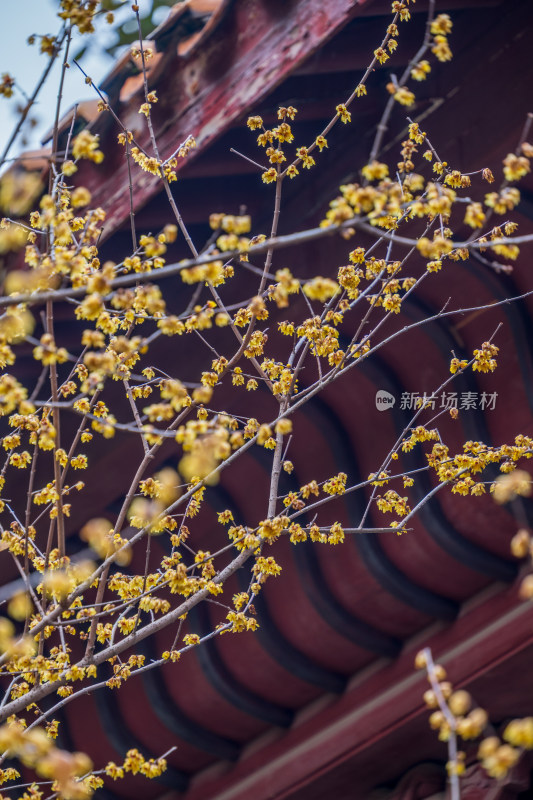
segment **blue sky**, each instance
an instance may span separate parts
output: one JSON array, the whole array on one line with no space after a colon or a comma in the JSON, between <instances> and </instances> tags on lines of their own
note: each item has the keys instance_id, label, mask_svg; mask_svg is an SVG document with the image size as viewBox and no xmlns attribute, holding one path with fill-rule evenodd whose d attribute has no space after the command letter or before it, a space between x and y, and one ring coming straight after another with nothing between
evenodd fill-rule
<instances>
[{"instance_id":1,"label":"blue sky","mask_svg":"<svg viewBox=\"0 0 533 800\"><path fill-rule=\"evenodd\" d=\"M24 91L30 96L46 65L48 56L39 53L39 42L31 47L25 43L31 34L55 34L59 31L61 20L57 19L58 0L1 0L0 20L1 28L0 43L0 74L7 72L15 77ZM33 131L27 130L27 145L20 142L11 149L10 156L16 156L21 150L39 147L41 137L51 126L53 122L60 68L58 63L41 91L34 113L39 123ZM100 81L109 70L113 62L97 45L107 45L109 34L108 26L104 24L99 27L98 42L82 60L84 68L96 82ZM74 66L66 72L62 109L63 114L77 101L95 97L84 81L83 75ZM0 96L0 154L5 147L17 118L14 107L24 100L18 93L16 99L8 100ZM83 44L87 37L79 37L74 43L71 52L75 54ZM148 0L138 0L141 12L150 4ZM122 13L126 13L130 5L127 1Z\"/></svg>"}]
</instances>

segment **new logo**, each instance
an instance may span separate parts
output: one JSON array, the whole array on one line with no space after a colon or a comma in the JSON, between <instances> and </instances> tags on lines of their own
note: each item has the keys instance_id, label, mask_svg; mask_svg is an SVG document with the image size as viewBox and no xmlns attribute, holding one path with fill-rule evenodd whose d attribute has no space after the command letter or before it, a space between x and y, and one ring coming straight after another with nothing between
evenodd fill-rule
<instances>
[{"instance_id":1,"label":"new logo","mask_svg":"<svg viewBox=\"0 0 533 800\"><path fill-rule=\"evenodd\" d=\"M391 394L384 390L378 390L375 398L376 408L381 411L383 411L393 407L396 401L395 397Z\"/></svg>"}]
</instances>

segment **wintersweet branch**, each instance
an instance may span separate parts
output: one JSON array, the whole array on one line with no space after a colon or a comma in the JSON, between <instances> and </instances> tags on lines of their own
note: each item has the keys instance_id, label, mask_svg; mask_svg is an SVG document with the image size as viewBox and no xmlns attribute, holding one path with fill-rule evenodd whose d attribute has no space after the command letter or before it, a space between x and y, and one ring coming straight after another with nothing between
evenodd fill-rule
<instances>
[{"instance_id":1,"label":"wintersweet branch","mask_svg":"<svg viewBox=\"0 0 533 800\"><path fill-rule=\"evenodd\" d=\"M384 232L358 217L353 217L340 224L308 229L291 234L273 237L251 247L250 254L259 255L303 244L338 234L349 228L355 228L371 235L380 241L389 242L393 237L396 244L412 247L417 245L418 240L399 235L394 232ZM216 254L210 253L191 259L185 259L149 272L129 273L112 280L109 285L112 290L162 279L176 275L185 270L223 260L225 264L238 259L243 254L239 249ZM83 297L88 293L85 287L75 288L66 288L41 292L31 292L19 293L0 298L0 308L22 303L30 305L41 305L49 300L58 301ZM533 234L513 237L500 237L494 240L482 242L476 241L465 241L453 242L454 249L465 248L478 250L487 249L499 244L518 245L533 242ZM106 294L102 299L109 299L113 294Z\"/></svg>"}]
</instances>

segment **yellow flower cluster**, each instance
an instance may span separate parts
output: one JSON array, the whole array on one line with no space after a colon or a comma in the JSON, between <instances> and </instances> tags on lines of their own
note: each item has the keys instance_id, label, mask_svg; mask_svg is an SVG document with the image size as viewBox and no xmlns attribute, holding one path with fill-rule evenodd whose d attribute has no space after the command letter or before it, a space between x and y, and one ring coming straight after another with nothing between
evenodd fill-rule
<instances>
[{"instance_id":1,"label":"yellow flower cluster","mask_svg":"<svg viewBox=\"0 0 533 800\"><path fill-rule=\"evenodd\" d=\"M90 131L84 129L75 137L72 143L72 155L75 160L82 159L87 159L97 164L103 161L104 155L102 151L98 149L99 141L98 135L90 133Z\"/></svg>"},{"instance_id":2,"label":"yellow flower cluster","mask_svg":"<svg viewBox=\"0 0 533 800\"><path fill-rule=\"evenodd\" d=\"M53 781L57 790L64 800L85 800L91 797L92 793L91 787L79 779L92 770L92 764L88 756L83 753L70 753L56 747L42 728L35 728L26 731L21 723L17 721L13 721L4 725L0 729L0 746L3 752L8 752L11 757L16 757L26 766L35 770L40 777Z\"/></svg>"}]
</instances>

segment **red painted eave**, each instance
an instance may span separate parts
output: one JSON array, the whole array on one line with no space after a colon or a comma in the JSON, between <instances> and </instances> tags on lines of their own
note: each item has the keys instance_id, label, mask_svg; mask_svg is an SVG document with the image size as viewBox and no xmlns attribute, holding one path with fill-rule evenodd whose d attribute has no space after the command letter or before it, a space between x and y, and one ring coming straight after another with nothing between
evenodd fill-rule
<instances>
[{"instance_id":1,"label":"red painted eave","mask_svg":"<svg viewBox=\"0 0 533 800\"><path fill-rule=\"evenodd\" d=\"M429 729L427 721L428 713L422 699L427 683L424 671L414 671L414 656L421 646L431 646L436 659L453 675L455 688L478 686L481 679L499 668L511 665L533 646L530 605L519 600L515 589L500 590L493 588L464 607L461 616L453 626L437 625L407 643L401 656L393 662L379 661L357 675L343 696L323 698L313 712L308 708L287 734L274 739L266 736L262 746L256 741L239 763L224 774L207 770L196 777L184 797L189 800L262 800L289 798L293 800L321 800L325 795L321 779L326 776L351 787L351 797L365 797L379 778L384 784L394 778L408 764L409 754L402 745L400 752L389 751L389 742L412 734L414 730L426 729L429 740L437 738ZM518 714L525 709L518 696L506 706L506 714ZM415 763L425 756L419 751L411 754Z\"/></svg>"},{"instance_id":2,"label":"red painted eave","mask_svg":"<svg viewBox=\"0 0 533 800\"><path fill-rule=\"evenodd\" d=\"M202 47L195 46L182 57L176 52L166 52L164 68L149 89L157 89L160 101L154 113L156 135L161 158L168 158L190 134L195 137L199 147L188 158L194 158L254 105L262 99L365 7L370 4L368 0L302 0L291 3L272 2L265 0L228 0L216 14L217 24L208 24L209 34L202 37ZM128 198L123 188L128 182L126 160L122 156L112 168L91 170L85 181L93 194L93 201L108 210L106 234L110 235L130 214ZM116 109L127 128L139 127L138 140L150 152L152 148L137 108L143 100L140 94L132 97L125 106ZM140 208L161 189L160 179L145 173L136 177L134 186L135 210ZM115 147L117 130L110 125L102 133L102 146L106 152Z\"/></svg>"}]
</instances>

